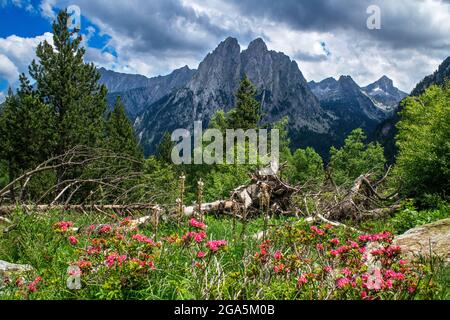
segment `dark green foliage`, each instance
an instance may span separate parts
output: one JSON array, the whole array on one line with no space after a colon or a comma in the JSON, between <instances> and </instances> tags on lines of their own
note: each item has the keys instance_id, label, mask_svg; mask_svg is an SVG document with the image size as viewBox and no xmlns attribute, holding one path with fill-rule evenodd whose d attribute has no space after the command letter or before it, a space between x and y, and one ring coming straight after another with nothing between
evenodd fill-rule
<instances>
[{"instance_id":1,"label":"dark green foliage","mask_svg":"<svg viewBox=\"0 0 450 320\"><path fill-rule=\"evenodd\" d=\"M230 111L227 115L227 121L228 129L241 129L245 130L257 127L259 122L261 118L261 107L259 102L255 99L256 93L256 88L251 82L246 75L245 75L241 82L238 90L236 94L236 104L235 108Z\"/></svg>"},{"instance_id":2,"label":"dark green foliage","mask_svg":"<svg viewBox=\"0 0 450 320\"><path fill-rule=\"evenodd\" d=\"M0 150L0 159L4 160L8 169L8 181L13 180L26 170L45 160L51 155L55 140L54 125L54 117L48 105L44 104L32 90L28 81L24 75L20 75L20 79L21 85L17 92L17 95L13 95L11 90L8 96L0 115Z\"/></svg>"},{"instance_id":3,"label":"dark green foliage","mask_svg":"<svg viewBox=\"0 0 450 320\"><path fill-rule=\"evenodd\" d=\"M450 217L450 205L442 203L435 209L424 210L420 211L410 204L407 205L406 208L399 212L392 218L391 222L396 233L401 234L412 228L422 225L434 222L441 219L445 219Z\"/></svg>"},{"instance_id":4,"label":"dark green foliage","mask_svg":"<svg viewBox=\"0 0 450 320\"><path fill-rule=\"evenodd\" d=\"M381 175L384 170L385 161L383 149L378 143L373 143L365 144L366 137L362 129L354 129L345 140L344 146L340 149L337 149L333 147L330 149L331 159L329 166L330 166L334 179L337 184L345 184L352 183L359 175L364 174L371 173L374 178Z\"/></svg>"},{"instance_id":5,"label":"dark green foliage","mask_svg":"<svg viewBox=\"0 0 450 320\"><path fill-rule=\"evenodd\" d=\"M113 110L108 115L106 125L106 129L107 149L123 155L128 155L139 160L143 158L143 154L134 133L133 127L129 119L127 118L124 107L119 96Z\"/></svg>"},{"instance_id":6,"label":"dark green foliage","mask_svg":"<svg viewBox=\"0 0 450 320\"><path fill-rule=\"evenodd\" d=\"M55 117L56 142L55 153L60 154L75 145L100 146L103 138L104 116L106 109L106 87L99 84L100 75L93 64L85 64L83 60L85 49L81 47L81 36L77 36L67 28L68 15L66 11L61 11L53 25L53 36L54 48L46 41L38 45L36 52L38 61L33 61L29 69L30 76L36 81L37 92L42 101L49 105L52 109Z\"/></svg>"},{"instance_id":7,"label":"dark green foliage","mask_svg":"<svg viewBox=\"0 0 450 320\"><path fill-rule=\"evenodd\" d=\"M298 184L307 185L313 187L319 187L322 183L324 179L324 170L322 158L317 154L313 148L309 147L305 149L297 149L291 157L287 170L286 175L291 182Z\"/></svg>"},{"instance_id":8,"label":"dark green foliage","mask_svg":"<svg viewBox=\"0 0 450 320\"><path fill-rule=\"evenodd\" d=\"M425 194L439 194L444 197L448 197L450 190L450 94L450 87L448 82L445 87L431 86L420 97L408 97L403 104L403 109L400 115L401 119L397 126L399 131L397 138L397 145L399 149L399 154L397 160L396 172L400 178L400 186L405 194L411 196L421 196Z\"/></svg>"},{"instance_id":9,"label":"dark green foliage","mask_svg":"<svg viewBox=\"0 0 450 320\"><path fill-rule=\"evenodd\" d=\"M172 150L175 145L175 144L172 140L171 142L171 137L170 133L166 132L163 136L162 140L158 148L157 155L158 159L159 159L166 162L166 163L170 163L172 162L171 158L171 154Z\"/></svg>"}]
</instances>

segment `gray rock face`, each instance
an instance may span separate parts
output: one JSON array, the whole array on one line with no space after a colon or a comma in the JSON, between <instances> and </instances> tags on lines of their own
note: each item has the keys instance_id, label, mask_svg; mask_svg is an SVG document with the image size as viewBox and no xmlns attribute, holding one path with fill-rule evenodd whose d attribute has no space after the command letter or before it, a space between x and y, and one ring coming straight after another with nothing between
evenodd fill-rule
<instances>
[{"instance_id":1,"label":"gray rock face","mask_svg":"<svg viewBox=\"0 0 450 320\"><path fill-rule=\"evenodd\" d=\"M356 82L349 76L341 76L338 81L333 78L328 78L318 83L313 81L309 83L310 88L319 100L322 106L335 112L343 116L342 111L355 116L362 115L361 120L380 122L389 116L396 107L401 99L406 95L393 86L392 80L384 76L376 82L364 88L360 88Z\"/></svg>"},{"instance_id":2,"label":"gray rock face","mask_svg":"<svg viewBox=\"0 0 450 320\"><path fill-rule=\"evenodd\" d=\"M450 80L450 56L447 57L433 74L426 77L420 82L419 82L411 93L412 96L417 96L424 92L426 89L432 85L442 85L446 80Z\"/></svg>"},{"instance_id":3,"label":"gray rock face","mask_svg":"<svg viewBox=\"0 0 450 320\"><path fill-rule=\"evenodd\" d=\"M365 93L371 97L377 107L386 111L391 111L397 108L400 101L408 95L394 86L392 80L385 76L384 76L375 82L365 87L361 88Z\"/></svg>"},{"instance_id":4,"label":"gray rock face","mask_svg":"<svg viewBox=\"0 0 450 320\"><path fill-rule=\"evenodd\" d=\"M435 222L417 227L409 230L403 234L395 237L393 243L401 247L406 257L413 259L422 256L429 256L430 254L438 256L444 259L447 263L450 262L450 218L448 219L440 220Z\"/></svg>"},{"instance_id":5,"label":"gray rock face","mask_svg":"<svg viewBox=\"0 0 450 320\"><path fill-rule=\"evenodd\" d=\"M138 75L129 75L115 72L103 69L99 69L102 76L100 82L106 85L109 93L107 97L108 105L113 106L118 96L120 96L124 105L128 116L134 121L135 117L140 113L148 106L174 90L182 87L187 84L195 72L187 66L172 71L169 75L150 78Z\"/></svg>"},{"instance_id":6,"label":"gray rock face","mask_svg":"<svg viewBox=\"0 0 450 320\"><path fill-rule=\"evenodd\" d=\"M121 73L109 70L102 68L97 69L101 76L99 83L104 84L108 89L109 93L126 91L132 89L136 88L145 87L150 79L142 75Z\"/></svg>"},{"instance_id":7,"label":"gray rock face","mask_svg":"<svg viewBox=\"0 0 450 320\"><path fill-rule=\"evenodd\" d=\"M280 119L285 116L289 116L290 122L290 129L321 134L326 134L329 130L332 116L322 109L318 101L309 88L296 63L282 53L268 50L262 39L257 39L251 42L246 50L241 52L237 39L227 38L211 53L201 62L197 71L185 87L177 90L153 104L136 119L135 127L147 154L152 153L164 131L171 131L177 128L191 128L194 120L202 120L205 127L214 113L220 109L227 111L234 106L234 94L245 73L258 89L258 98L261 102L263 112L266 116L263 122L272 122Z\"/></svg>"}]
</instances>

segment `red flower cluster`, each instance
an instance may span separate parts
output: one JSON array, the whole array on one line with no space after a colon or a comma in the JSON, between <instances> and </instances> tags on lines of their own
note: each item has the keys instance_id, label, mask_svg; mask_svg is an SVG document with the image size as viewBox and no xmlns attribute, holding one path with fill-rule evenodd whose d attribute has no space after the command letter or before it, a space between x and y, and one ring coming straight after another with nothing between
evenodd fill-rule
<instances>
[{"instance_id":1,"label":"red flower cluster","mask_svg":"<svg viewBox=\"0 0 450 320\"><path fill-rule=\"evenodd\" d=\"M315 232L317 235L322 236L326 233L325 232L317 227L316 226L312 226L310 227L311 231Z\"/></svg>"},{"instance_id":2,"label":"red flower cluster","mask_svg":"<svg viewBox=\"0 0 450 320\"><path fill-rule=\"evenodd\" d=\"M213 241L208 241L205 246L213 252L217 252L219 249L219 248L223 247L227 245L227 241L223 240L211 240Z\"/></svg>"},{"instance_id":3,"label":"red flower cluster","mask_svg":"<svg viewBox=\"0 0 450 320\"><path fill-rule=\"evenodd\" d=\"M28 290L33 293L37 291L37 287L40 282L42 281L42 277L38 276L36 279L31 282L28 286Z\"/></svg>"},{"instance_id":4,"label":"red flower cluster","mask_svg":"<svg viewBox=\"0 0 450 320\"><path fill-rule=\"evenodd\" d=\"M153 261L144 261L140 259L136 258L132 258L130 261L133 263L135 263L141 267L142 268L148 267L149 268L152 270L154 270L156 269Z\"/></svg>"},{"instance_id":5,"label":"red flower cluster","mask_svg":"<svg viewBox=\"0 0 450 320\"><path fill-rule=\"evenodd\" d=\"M361 241L367 242L371 241L371 242L389 239L390 237L391 239L392 235L390 232L384 231L384 232L376 234L374 234L360 235L358 239Z\"/></svg>"},{"instance_id":6,"label":"red flower cluster","mask_svg":"<svg viewBox=\"0 0 450 320\"><path fill-rule=\"evenodd\" d=\"M206 237L207 236L205 232L203 231L201 232L189 232L182 237L182 240L185 242L191 239L193 239L198 243L202 242Z\"/></svg>"},{"instance_id":7,"label":"red flower cluster","mask_svg":"<svg viewBox=\"0 0 450 320\"><path fill-rule=\"evenodd\" d=\"M106 257L105 262L109 268L113 267L116 263L116 261L118 265L121 266L123 262L127 260L127 255L120 255L117 253L113 253Z\"/></svg>"},{"instance_id":8,"label":"red flower cluster","mask_svg":"<svg viewBox=\"0 0 450 320\"><path fill-rule=\"evenodd\" d=\"M64 233L68 231L68 229L74 225L74 223L70 221L62 221L55 223L54 226L55 231Z\"/></svg>"},{"instance_id":9,"label":"red flower cluster","mask_svg":"<svg viewBox=\"0 0 450 320\"><path fill-rule=\"evenodd\" d=\"M112 230L112 226L107 224L107 225L100 226L102 227L99 230L99 234L104 234L108 233Z\"/></svg>"},{"instance_id":10,"label":"red flower cluster","mask_svg":"<svg viewBox=\"0 0 450 320\"><path fill-rule=\"evenodd\" d=\"M136 234L132 236L132 239L136 240L141 243L145 243L150 245L153 246L157 246L157 244L150 238L145 236L145 235L140 234Z\"/></svg>"},{"instance_id":11,"label":"red flower cluster","mask_svg":"<svg viewBox=\"0 0 450 320\"><path fill-rule=\"evenodd\" d=\"M74 246L78 244L78 239L74 236L69 236L68 239L72 246L73 244Z\"/></svg>"},{"instance_id":12,"label":"red flower cluster","mask_svg":"<svg viewBox=\"0 0 450 320\"><path fill-rule=\"evenodd\" d=\"M204 230L206 227L206 225L204 223L197 220L193 218L191 220L190 218L189 225L191 226L198 229Z\"/></svg>"}]
</instances>

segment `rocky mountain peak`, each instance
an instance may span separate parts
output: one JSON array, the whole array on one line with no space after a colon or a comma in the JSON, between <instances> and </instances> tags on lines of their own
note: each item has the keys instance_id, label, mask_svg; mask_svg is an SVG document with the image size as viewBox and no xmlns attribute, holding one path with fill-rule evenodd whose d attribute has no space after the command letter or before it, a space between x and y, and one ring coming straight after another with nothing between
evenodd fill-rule
<instances>
[{"instance_id":1,"label":"rocky mountain peak","mask_svg":"<svg viewBox=\"0 0 450 320\"><path fill-rule=\"evenodd\" d=\"M262 38L257 38L255 39L249 43L247 50L248 51L259 51L261 52L268 51L268 50L267 46Z\"/></svg>"},{"instance_id":2,"label":"rocky mountain peak","mask_svg":"<svg viewBox=\"0 0 450 320\"><path fill-rule=\"evenodd\" d=\"M386 76L384 74L381 78L366 87L369 90L377 90L375 89L386 91L384 92L389 92L391 91L395 88L392 80Z\"/></svg>"}]
</instances>

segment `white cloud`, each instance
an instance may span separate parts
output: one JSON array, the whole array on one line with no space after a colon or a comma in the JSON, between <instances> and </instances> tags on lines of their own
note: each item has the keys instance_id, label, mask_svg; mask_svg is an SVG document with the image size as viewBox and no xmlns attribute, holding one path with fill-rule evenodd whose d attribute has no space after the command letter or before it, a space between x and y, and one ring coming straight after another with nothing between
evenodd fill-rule
<instances>
[{"instance_id":1,"label":"white cloud","mask_svg":"<svg viewBox=\"0 0 450 320\"><path fill-rule=\"evenodd\" d=\"M4 102L6 98L4 93L0 91L0 103L3 103Z\"/></svg>"},{"instance_id":2,"label":"white cloud","mask_svg":"<svg viewBox=\"0 0 450 320\"><path fill-rule=\"evenodd\" d=\"M61 8L73 4L79 5L82 14L97 26L100 34L107 34L112 37L106 45L115 48L117 57L98 49L88 48L86 58L101 65L118 71L144 74L149 76L166 73L185 64L195 68L207 52L212 50L222 40L228 36L234 36L244 45L259 35L265 39L270 49L284 52L296 60L307 80L319 80L331 76L350 75L361 85L368 84L385 74L394 80L395 84L405 91L410 91L420 79L434 71L450 51L450 7L448 2L436 0L401 0L397 1L377 0L372 1L348 0L349 4L337 3L331 5L329 0L319 0L312 2L285 1L281 4L277 2L258 0L259 3L218 0L154 0L150 1L136 0L132 3L101 0L43 0L40 7L43 15L52 17L55 5ZM369 31L365 26L366 10L369 2L381 6L382 29ZM94 31L89 30L87 42Z\"/></svg>"},{"instance_id":3,"label":"white cloud","mask_svg":"<svg viewBox=\"0 0 450 320\"><path fill-rule=\"evenodd\" d=\"M56 3L56 0L42 0L39 6L40 12L42 16L52 21L53 20L55 19L56 15L55 11L53 9Z\"/></svg>"},{"instance_id":4,"label":"white cloud","mask_svg":"<svg viewBox=\"0 0 450 320\"><path fill-rule=\"evenodd\" d=\"M18 79L19 73L23 72L27 73L28 67L31 62L35 57L35 51L38 44L45 40L51 44L53 43L52 34L47 32L40 36L27 38L12 35L6 38L0 38L0 78L4 78L8 81L10 85L14 85L14 82Z\"/></svg>"},{"instance_id":5,"label":"white cloud","mask_svg":"<svg viewBox=\"0 0 450 320\"><path fill-rule=\"evenodd\" d=\"M0 54L0 78L2 78L6 79L9 83L10 84L14 83L18 78L19 71L18 70L15 64L6 56L2 54Z\"/></svg>"}]
</instances>

